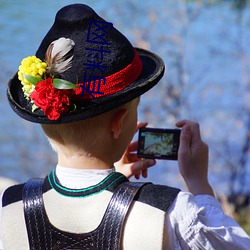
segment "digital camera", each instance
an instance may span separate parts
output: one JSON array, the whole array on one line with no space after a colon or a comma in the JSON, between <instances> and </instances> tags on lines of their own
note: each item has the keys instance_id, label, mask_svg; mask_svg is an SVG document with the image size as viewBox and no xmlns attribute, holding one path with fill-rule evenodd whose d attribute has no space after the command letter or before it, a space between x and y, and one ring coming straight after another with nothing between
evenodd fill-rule
<instances>
[{"instance_id":1,"label":"digital camera","mask_svg":"<svg viewBox=\"0 0 250 250\"><path fill-rule=\"evenodd\" d=\"M145 127L139 129L138 147L137 152L137 156L140 158L163 159L172 160L177 160L179 146L180 136L180 129L169 129L149 128Z\"/></svg>"}]
</instances>

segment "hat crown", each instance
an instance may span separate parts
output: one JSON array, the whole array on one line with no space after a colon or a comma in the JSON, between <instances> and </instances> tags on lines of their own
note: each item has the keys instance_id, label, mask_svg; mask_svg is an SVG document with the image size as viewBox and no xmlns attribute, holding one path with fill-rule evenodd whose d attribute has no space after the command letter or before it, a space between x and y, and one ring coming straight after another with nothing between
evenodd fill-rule
<instances>
[{"instance_id":1,"label":"hat crown","mask_svg":"<svg viewBox=\"0 0 250 250\"><path fill-rule=\"evenodd\" d=\"M80 83L84 82L84 79L89 77L89 75L93 75L101 77L105 77L113 74L124 68L131 63L134 57L134 49L133 47L124 35L114 28L112 23L107 22L103 19L91 8L83 4L74 4L62 8L57 14L53 25L43 40L36 54L37 57L44 61L46 51L51 42L63 37L72 39L75 43L72 63L72 67L59 76L61 78L69 81L73 83ZM101 66L94 68L90 64L97 64ZM96 22L102 28L95 27ZM105 28L105 23L109 24ZM100 50L104 50L105 51L100 53ZM99 38L95 38L96 34Z\"/></svg>"},{"instance_id":2,"label":"hat crown","mask_svg":"<svg viewBox=\"0 0 250 250\"><path fill-rule=\"evenodd\" d=\"M86 20L96 19L98 16L94 10L88 6L84 4L72 4L74 5L66 6L64 7L57 12L55 19L56 23L59 24L61 23L66 24L72 25L72 23L78 23L76 22L82 23L86 22Z\"/></svg>"}]
</instances>

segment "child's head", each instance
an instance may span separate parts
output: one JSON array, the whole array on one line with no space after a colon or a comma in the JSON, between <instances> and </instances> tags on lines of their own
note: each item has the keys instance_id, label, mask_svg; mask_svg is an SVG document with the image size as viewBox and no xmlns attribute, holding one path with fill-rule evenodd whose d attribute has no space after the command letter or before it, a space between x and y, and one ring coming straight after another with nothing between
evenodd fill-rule
<instances>
[{"instance_id":1,"label":"child's head","mask_svg":"<svg viewBox=\"0 0 250 250\"><path fill-rule=\"evenodd\" d=\"M136 125L136 109L132 108L139 96L146 92L158 82L164 73L164 64L160 57L149 51L133 47L126 37L115 28L112 23L105 21L89 7L83 4L74 4L62 8L57 14L53 25L46 35L37 51L35 56L25 58L22 62L18 72L9 83L7 93L10 104L14 111L23 118L32 122L41 123L53 146L57 151L67 145L67 150L81 152L85 154L94 153L101 143L108 143L109 149L115 145L119 155L122 149L116 144L118 140L121 144L121 148L128 144L133 135Z\"/></svg>"},{"instance_id":2,"label":"child's head","mask_svg":"<svg viewBox=\"0 0 250 250\"><path fill-rule=\"evenodd\" d=\"M95 154L102 153L103 149L113 155L115 161L119 159L131 140L136 130L137 120L137 109L140 97L138 97L130 102L115 109L94 117L80 121L63 124L42 124L42 127L52 147L55 151L65 155L67 157L72 157L73 155L80 156L82 155L91 157L92 156L99 156Z\"/></svg>"}]
</instances>

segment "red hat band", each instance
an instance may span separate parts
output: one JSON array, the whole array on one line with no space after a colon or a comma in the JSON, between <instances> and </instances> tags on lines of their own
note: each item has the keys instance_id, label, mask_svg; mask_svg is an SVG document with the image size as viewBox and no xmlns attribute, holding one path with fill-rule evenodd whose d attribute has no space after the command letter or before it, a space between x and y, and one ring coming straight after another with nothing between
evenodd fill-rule
<instances>
[{"instance_id":1,"label":"red hat band","mask_svg":"<svg viewBox=\"0 0 250 250\"><path fill-rule=\"evenodd\" d=\"M138 78L142 71L142 63L140 57L135 49L134 58L131 63L124 68L117 72L113 74L106 77L90 76L89 78L94 80L85 82L84 86L82 83L77 84L80 88L76 89L75 92L78 98L81 96L83 97L80 99L91 99L114 94L122 90L128 86L132 83Z\"/></svg>"}]
</instances>

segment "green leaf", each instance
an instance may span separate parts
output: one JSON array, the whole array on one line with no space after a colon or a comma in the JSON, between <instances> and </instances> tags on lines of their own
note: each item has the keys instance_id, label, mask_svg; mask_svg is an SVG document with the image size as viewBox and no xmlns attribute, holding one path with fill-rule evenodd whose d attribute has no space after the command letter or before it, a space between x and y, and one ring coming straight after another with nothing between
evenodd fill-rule
<instances>
[{"instance_id":1,"label":"green leaf","mask_svg":"<svg viewBox=\"0 0 250 250\"><path fill-rule=\"evenodd\" d=\"M74 112L75 111L77 107L76 104L73 104L73 109L69 112Z\"/></svg>"},{"instance_id":2,"label":"green leaf","mask_svg":"<svg viewBox=\"0 0 250 250\"><path fill-rule=\"evenodd\" d=\"M61 79L56 78L54 79L53 80L53 86L58 89L74 89L78 87L74 84L68 81Z\"/></svg>"},{"instance_id":3,"label":"green leaf","mask_svg":"<svg viewBox=\"0 0 250 250\"><path fill-rule=\"evenodd\" d=\"M44 80L42 78L28 75L27 74L23 74L24 78L28 81L33 85L36 86L39 81Z\"/></svg>"},{"instance_id":4,"label":"green leaf","mask_svg":"<svg viewBox=\"0 0 250 250\"><path fill-rule=\"evenodd\" d=\"M37 107L34 103L32 106L32 112L33 112L39 108L40 107Z\"/></svg>"}]
</instances>

